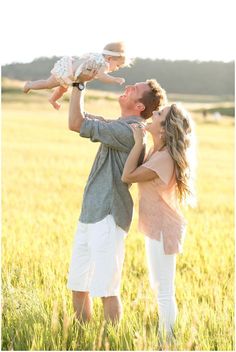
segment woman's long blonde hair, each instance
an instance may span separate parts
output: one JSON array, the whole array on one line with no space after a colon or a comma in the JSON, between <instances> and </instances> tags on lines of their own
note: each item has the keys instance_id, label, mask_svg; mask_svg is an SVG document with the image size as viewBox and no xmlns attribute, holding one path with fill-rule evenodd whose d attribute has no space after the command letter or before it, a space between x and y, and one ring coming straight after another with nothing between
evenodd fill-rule
<instances>
[{"instance_id":1,"label":"woman's long blonde hair","mask_svg":"<svg viewBox=\"0 0 236 352\"><path fill-rule=\"evenodd\" d=\"M190 114L179 104L174 103L170 107L170 109L163 124L165 132L164 136L167 149L174 161L175 167L177 185L178 197L181 204L194 206L196 204L195 189L195 183L194 185L195 177L196 158L195 149L195 140L194 125Z\"/></svg>"}]
</instances>

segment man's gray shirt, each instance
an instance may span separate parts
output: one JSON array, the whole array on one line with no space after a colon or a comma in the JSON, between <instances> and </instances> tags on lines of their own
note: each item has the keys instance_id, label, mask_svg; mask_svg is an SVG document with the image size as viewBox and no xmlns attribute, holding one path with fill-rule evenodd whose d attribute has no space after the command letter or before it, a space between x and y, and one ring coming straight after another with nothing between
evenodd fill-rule
<instances>
[{"instance_id":1,"label":"man's gray shirt","mask_svg":"<svg viewBox=\"0 0 236 352\"><path fill-rule=\"evenodd\" d=\"M81 213L79 220L84 223L94 223L100 221L109 214L113 216L116 224L128 232L131 223L133 210L133 202L127 184L121 181L124 165L129 153L134 145L134 139L132 130L128 125L132 123L140 123L144 120L140 117L133 116L114 120L96 119L96 115L91 118L87 114L80 128L80 136L87 138L94 142L100 142L101 144L98 151L87 182L84 193Z\"/></svg>"}]
</instances>

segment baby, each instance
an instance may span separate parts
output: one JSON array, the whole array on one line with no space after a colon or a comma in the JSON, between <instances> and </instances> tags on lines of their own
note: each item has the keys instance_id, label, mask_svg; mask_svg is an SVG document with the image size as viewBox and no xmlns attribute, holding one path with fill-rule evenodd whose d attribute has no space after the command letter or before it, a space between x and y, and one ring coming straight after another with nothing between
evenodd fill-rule
<instances>
[{"instance_id":1,"label":"baby","mask_svg":"<svg viewBox=\"0 0 236 352\"><path fill-rule=\"evenodd\" d=\"M114 77L108 74L109 72L113 72L122 67L128 66L127 59L125 53L124 44L121 42L116 42L114 43L110 43L106 45L101 53L91 53L85 54L80 57L74 58L66 56L57 61L51 71L51 75L47 80L27 81L23 89L24 93L28 93L30 90L49 89L57 87L52 94L49 101L55 109L59 110L60 104L56 101L62 97L72 83L78 81L78 77L82 71L86 69L90 61L93 65L93 68L98 70L97 74L94 78L106 83L114 83L123 84L126 79L119 77Z\"/></svg>"}]
</instances>

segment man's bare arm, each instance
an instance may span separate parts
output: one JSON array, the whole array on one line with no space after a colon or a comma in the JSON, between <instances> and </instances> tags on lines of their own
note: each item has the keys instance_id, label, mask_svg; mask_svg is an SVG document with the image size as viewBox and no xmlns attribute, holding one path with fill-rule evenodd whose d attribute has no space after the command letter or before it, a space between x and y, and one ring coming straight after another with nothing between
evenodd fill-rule
<instances>
[{"instance_id":1,"label":"man's bare arm","mask_svg":"<svg viewBox=\"0 0 236 352\"><path fill-rule=\"evenodd\" d=\"M79 132L80 130L81 125L84 119L83 108L84 103L83 92L79 91L75 86L72 90L70 101L69 112L69 129L76 132Z\"/></svg>"},{"instance_id":2,"label":"man's bare arm","mask_svg":"<svg viewBox=\"0 0 236 352\"><path fill-rule=\"evenodd\" d=\"M83 112L84 110L84 91L80 91L77 87L73 87L70 101L69 114L69 129L76 132L80 132L80 128L82 124L85 117ZM87 71L79 76L79 80L82 84L83 83L90 80L94 78L97 72L96 70L90 70L92 71Z\"/></svg>"}]
</instances>

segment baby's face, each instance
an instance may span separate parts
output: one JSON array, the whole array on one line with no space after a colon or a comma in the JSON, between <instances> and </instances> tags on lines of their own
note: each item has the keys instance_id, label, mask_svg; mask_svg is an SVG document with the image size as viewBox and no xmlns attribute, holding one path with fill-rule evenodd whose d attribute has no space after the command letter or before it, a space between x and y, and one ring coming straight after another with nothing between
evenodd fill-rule
<instances>
[{"instance_id":1,"label":"baby's face","mask_svg":"<svg viewBox=\"0 0 236 352\"><path fill-rule=\"evenodd\" d=\"M109 72L113 72L118 70L123 64L124 66L125 59L122 57L118 58L110 57L109 60Z\"/></svg>"}]
</instances>

